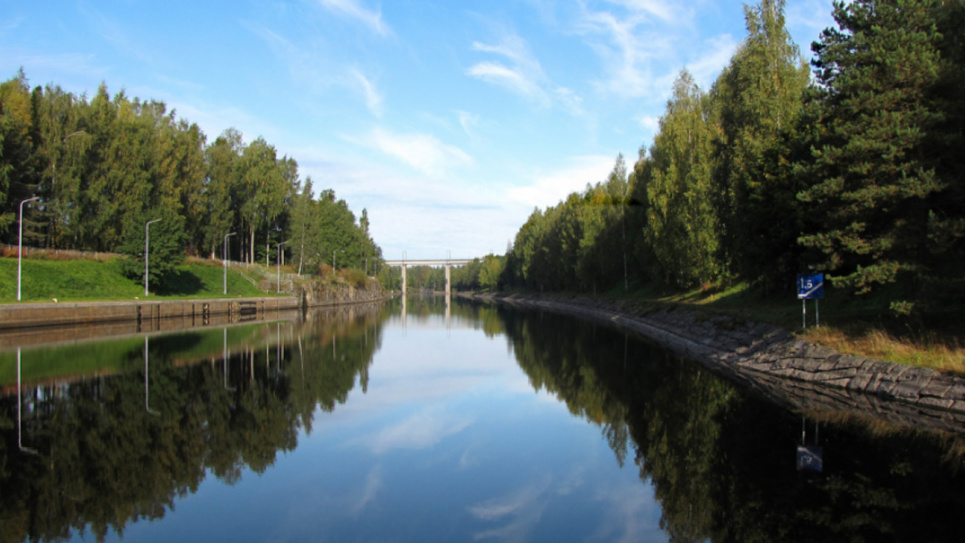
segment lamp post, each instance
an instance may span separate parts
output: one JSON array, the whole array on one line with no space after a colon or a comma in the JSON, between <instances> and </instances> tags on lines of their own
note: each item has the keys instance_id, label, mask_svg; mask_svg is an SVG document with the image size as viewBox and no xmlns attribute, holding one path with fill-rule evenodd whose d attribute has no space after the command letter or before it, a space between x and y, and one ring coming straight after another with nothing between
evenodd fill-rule
<instances>
[{"instance_id":1,"label":"lamp post","mask_svg":"<svg viewBox=\"0 0 965 543\"><path fill-rule=\"evenodd\" d=\"M276 269L276 273L277 277L276 282L276 293L280 293L280 259L281 255L280 250L281 246L289 242L291 240L287 240L277 244Z\"/></svg>"},{"instance_id":2,"label":"lamp post","mask_svg":"<svg viewBox=\"0 0 965 543\"><path fill-rule=\"evenodd\" d=\"M17 299L19 302L21 299L21 287L22 265L22 246L23 214L23 207L25 203L39 199L39 195L20 202L19 211L19 223L18 246L18 276Z\"/></svg>"},{"instance_id":3,"label":"lamp post","mask_svg":"<svg viewBox=\"0 0 965 543\"><path fill-rule=\"evenodd\" d=\"M224 236L223 261L223 294L226 295L227 293L227 266L228 248L227 241L228 237L236 234L235 232L231 232Z\"/></svg>"},{"instance_id":4,"label":"lamp post","mask_svg":"<svg viewBox=\"0 0 965 543\"><path fill-rule=\"evenodd\" d=\"M162 219L155 219L147 222L145 225L145 250L144 254L145 258L144 285L144 296L148 298L149 292L148 288L149 268L149 228L150 224L160 221Z\"/></svg>"}]
</instances>

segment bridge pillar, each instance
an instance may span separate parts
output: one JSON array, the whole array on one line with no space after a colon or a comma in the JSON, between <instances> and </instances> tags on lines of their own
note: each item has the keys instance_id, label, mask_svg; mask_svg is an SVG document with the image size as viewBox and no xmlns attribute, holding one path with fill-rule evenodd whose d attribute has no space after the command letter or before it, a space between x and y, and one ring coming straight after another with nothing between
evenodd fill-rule
<instances>
[{"instance_id":1,"label":"bridge pillar","mask_svg":"<svg viewBox=\"0 0 965 543\"><path fill-rule=\"evenodd\" d=\"M407 288L406 287L406 271L407 267L404 263L401 267L402 273L402 293L403 297L405 297Z\"/></svg>"},{"instance_id":2,"label":"bridge pillar","mask_svg":"<svg viewBox=\"0 0 965 543\"><path fill-rule=\"evenodd\" d=\"M447 264L445 267L445 294L447 298L451 295L451 266Z\"/></svg>"}]
</instances>

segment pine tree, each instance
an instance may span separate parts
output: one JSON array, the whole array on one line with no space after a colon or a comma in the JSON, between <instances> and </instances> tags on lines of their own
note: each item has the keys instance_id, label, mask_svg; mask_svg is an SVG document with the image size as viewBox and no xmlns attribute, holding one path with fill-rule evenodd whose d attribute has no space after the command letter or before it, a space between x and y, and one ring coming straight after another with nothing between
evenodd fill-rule
<instances>
[{"instance_id":1,"label":"pine tree","mask_svg":"<svg viewBox=\"0 0 965 543\"><path fill-rule=\"evenodd\" d=\"M830 274L834 285L854 288L857 293L866 293L905 276L921 274L927 250L929 201L946 187L936 174L935 163L927 147L927 136L943 118L931 96L940 72L939 35L934 18L940 0L855 0L849 3L835 2L834 16L839 28L826 29L814 47L816 76L819 84L813 106L817 111L819 140L813 151L813 161L806 169L814 184L799 194L807 212L818 218L814 230L801 237L799 242L822 255L819 266Z\"/></svg>"}]
</instances>

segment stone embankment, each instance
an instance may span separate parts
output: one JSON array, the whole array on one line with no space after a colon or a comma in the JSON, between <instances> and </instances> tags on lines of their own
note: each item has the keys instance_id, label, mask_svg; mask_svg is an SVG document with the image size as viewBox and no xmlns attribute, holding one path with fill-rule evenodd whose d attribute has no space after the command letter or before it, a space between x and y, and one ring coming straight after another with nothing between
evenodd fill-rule
<instances>
[{"instance_id":1,"label":"stone embankment","mask_svg":"<svg viewBox=\"0 0 965 543\"><path fill-rule=\"evenodd\" d=\"M680 308L666 308L643 314L627 311L619 306L594 300L577 298L569 299L522 296L474 296L473 297L544 309L608 321L623 328L633 330L674 351L694 359L708 367L781 404L803 410L847 412L857 415L925 429L965 433L965 380L928 369L841 353L802 340L777 327L759 323L743 322L728 316L710 316Z\"/></svg>"}]
</instances>

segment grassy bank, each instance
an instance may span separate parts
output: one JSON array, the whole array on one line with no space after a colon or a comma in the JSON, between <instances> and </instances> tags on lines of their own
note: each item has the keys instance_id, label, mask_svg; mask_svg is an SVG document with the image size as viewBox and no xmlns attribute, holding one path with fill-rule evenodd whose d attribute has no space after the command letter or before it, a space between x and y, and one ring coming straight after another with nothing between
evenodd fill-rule
<instances>
[{"instance_id":1,"label":"grassy bank","mask_svg":"<svg viewBox=\"0 0 965 543\"><path fill-rule=\"evenodd\" d=\"M31 302L106 301L144 299L144 282L130 279L122 273L120 260L115 259L103 261L89 260L54 260L24 259L22 274L22 302ZM168 275L157 289L150 292L150 299L223 298L223 270L219 262L194 261L176 268L174 272ZM17 258L0 258L0 303L15 303L17 298ZM229 267L228 278L228 298L266 296L265 292L259 289L236 271Z\"/></svg>"},{"instance_id":2,"label":"grassy bank","mask_svg":"<svg viewBox=\"0 0 965 543\"><path fill-rule=\"evenodd\" d=\"M604 296L609 300L627 305L633 311L645 311L654 306L681 305L698 310L727 315L740 319L777 325L813 343L827 346L843 353L849 353L965 375L965 321L955 307L947 307L927 317L909 318L895 316L889 309L887 295L859 297L829 290L816 308L814 300L807 303L807 327L802 326L802 303L793 293L783 296L765 295L743 284L721 289L695 289L690 291L669 293L651 289L643 289L626 293L617 288ZM821 326L815 325L819 313Z\"/></svg>"}]
</instances>

